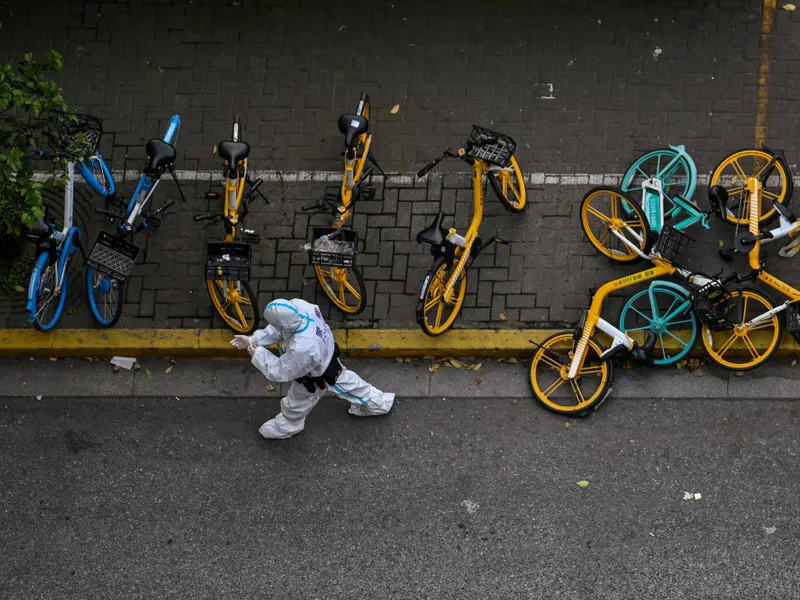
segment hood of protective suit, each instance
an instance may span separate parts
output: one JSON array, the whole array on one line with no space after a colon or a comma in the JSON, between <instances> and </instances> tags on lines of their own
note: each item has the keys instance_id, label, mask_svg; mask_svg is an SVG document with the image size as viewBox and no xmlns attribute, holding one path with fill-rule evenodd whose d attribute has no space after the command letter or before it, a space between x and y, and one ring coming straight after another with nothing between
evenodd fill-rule
<instances>
[{"instance_id":1,"label":"hood of protective suit","mask_svg":"<svg viewBox=\"0 0 800 600\"><path fill-rule=\"evenodd\" d=\"M267 322L280 333L284 341L288 341L295 334L303 331L310 326L312 318L291 301L283 300L275 300L267 305L264 311L264 317Z\"/></svg>"}]
</instances>

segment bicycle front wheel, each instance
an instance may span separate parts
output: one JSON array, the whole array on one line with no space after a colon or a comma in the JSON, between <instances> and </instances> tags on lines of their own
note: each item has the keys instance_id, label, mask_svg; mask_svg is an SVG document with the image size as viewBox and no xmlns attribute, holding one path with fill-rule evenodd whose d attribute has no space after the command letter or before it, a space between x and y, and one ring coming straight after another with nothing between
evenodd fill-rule
<instances>
[{"instance_id":1,"label":"bicycle front wheel","mask_svg":"<svg viewBox=\"0 0 800 600\"><path fill-rule=\"evenodd\" d=\"M746 189L747 178L752 176L761 177L764 169L773 156L770 152L757 149L744 149L733 153L722 160L714 169L711 176L709 188L719 184L727 190L729 199L725 219L727 223L734 225L747 225L749 221L749 196ZM787 206L791 199L793 188L792 175L787 165L781 160L776 160L771 171L762 188L759 224L765 224L777 217L773 202Z\"/></svg>"},{"instance_id":2,"label":"bicycle front wheel","mask_svg":"<svg viewBox=\"0 0 800 600\"><path fill-rule=\"evenodd\" d=\"M572 332L561 332L548 337L534 353L531 365L529 383L536 399L547 409L560 414L577 415L590 409L605 397L613 376L613 366L609 360L599 360L603 349L591 338L586 349L586 356L583 368L578 373L574 379L569 379L568 375L571 361L574 355L574 341Z\"/></svg>"},{"instance_id":3,"label":"bicycle front wheel","mask_svg":"<svg viewBox=\"0 0 800 600\"><path fill-rule=\"evenodd\" d=\"M416 310L416 319L422 330L426 334L433 337L443 334L451 327L459 313L463 303L466 291L466 271L462 272L460 279L455 285L453 294L449 302L445 300L444 295L445 289L453 271L447 268L445 257L439 257L434 262L423 283ZM461 253L458 252L453 264L456 265Z\"/></svg>"},{"instance_id":4,"label":"bicycle front wheel","mask_svg":"<svg viewBox=\"0 0 800 600\"><path fill-rule=\"evenodd\" d=\"M598 252L618 263L629 264L638 261L642 257L617 236L625 238L632 246L647 254L652 246L653 238L645 216L638 204L623 192L614 188L598 187L589 191L582 200L580 214L582 227L589 241Z\"/></svg>"},{"instance_id":5,"label":"bicycle front wheel","mask_svg":"<svg viewBox=\"0 0 800 600\"><path fill-rule=\"evenodd\" d=\"M356 267L349 268L339 267L324 267L315 265L315 273L323 292L336 307L344 313L353 315L361 313L367 305L367 293L360 269Z\"/></svg>"},{"instance_id":6,"label":"bicycle front wheel","mask_svg":"<svg viewBox=\"0 0 800 600\"><path fill-rule=\"evenodd\" d=\"M702 326L701 340L710 358L723 368L736 371L743 371L755 368L767 361L778 348L782 333L782 324L778 314L773 315L768 319L751 327L743 328L744 323L771 310L773 305L769 298L751 287L733 291L722 307L727 314L727 318L734 326L730 329L723 331L712 331L706 324Z\"/></svg>"},{"instance_id":7,"label":"bicycle front wheel","mask_svg":"<svg viewBox=\"0 0 800 600\"><path fill-rule=\"evenodd\" d=\"M30 286L33 291L32 306L30 313L30 320L38 331L45 332L51 330L57 323L63 311L66 299L68 268L64 269L64 277L61 282L60 290L57 290L57 274L59 266L58 261L52 261L50 251L45 251L40 254L33 271Z\"/></svg>"},{"instance_id":8,"label":"bicycle front wheel","mask_svg":"<svg viewBox=\"0 0 800 600\"><path fill-rule=\"evenodd\" d=\"M509 167L510 171L506 170L494 171L490 170L487 174L487 178L494 192L505 208L509 211L515 213L519 213L523 211L526 205L526 191L524 177L515 156L511 156Z\"/></svg>"},{"instance_id":9,"label":"bicycle front wheel","mask_svg":"<svg viewBox=\"0 0 800 600\"><path fill-rule=\"evenodd\" d=\"M641 207L643 201L641 184L648 179L656 179L660 181L665 198L670 206L665 206L665 218L677 217L681 212L681 208L673 203L672 198L679 195L695 204L692 198L696 187L696 179L692 174L692 170L686 158L682 156L676 160L678 153L671 149L659 149L650 152L637 159L628 169L622 179L620 188Z\"/></svg>"},{"instance_id":10,"label":"bicycle front wheel","mask_svg":"<svg viewBox=\"0 0 800 600\"><path fill-rule=\"evenodd\" d=\"M240 281L224 281L207 279L207 289L215 309L228 327L239 334L250 334L256 330L259 322L259 312L257 298L248 282Z\"/></svg>"},{"instance_id":11,"label":"bicycle front wheel","mask_svg":"<svg viewBox=\"0 0 800 600\"><path fill-rule=\"evenodd\" d=\"M112 327L117 323L121 315L124 301L124 283L107 276L89 265L86 271L87 297L91 313L99 324L104 327Z\"/></svg>"},{"instance_id":12,"label":"bicycle front wheel","mask_svg":"<svg viewBox=\"0 0 800 600\"><path fill-rule=\"evenodd\" d=\"M630 298L623 307L620 318L620 329L625 333L640 332L653 332L657 337L654 355L654 364L662 366L673 364L687 356L695 344L698 331L697 317L693 314L690 292L681 288L660 284L641 291Z\"/></svg>"}]
</instances>

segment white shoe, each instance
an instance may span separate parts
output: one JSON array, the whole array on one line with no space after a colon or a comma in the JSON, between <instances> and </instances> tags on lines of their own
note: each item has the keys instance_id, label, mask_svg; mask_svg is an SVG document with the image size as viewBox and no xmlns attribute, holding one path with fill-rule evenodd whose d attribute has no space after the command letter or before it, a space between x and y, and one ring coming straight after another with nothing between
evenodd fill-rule
<instances>
[{"instance_id":1,"label":"white shoe","mask_svg":"<svg viewBox=\"0 0 800 600\"><path fill-rule=\"evenodd\" d=\"M259 433L266 439L287 439L302 431L304 427L304 421L295 422L287 420L281 413L274 418L267 421L259 428Z\"/></svg>"},{"instance_id":2,"label":"white shoe","mask_svg":"<svg viewBox=\"0 0 800 600\"><path fill-rule=\"evenodd\" d=\"M360 417L378 416L386 414L391 411L394 401L394 394L384 394L384 400L388 399L388 402L385 407L378 409L370 409L367 404L350 404L349 410L349 414Z\"/></svg>"}]
</instances>

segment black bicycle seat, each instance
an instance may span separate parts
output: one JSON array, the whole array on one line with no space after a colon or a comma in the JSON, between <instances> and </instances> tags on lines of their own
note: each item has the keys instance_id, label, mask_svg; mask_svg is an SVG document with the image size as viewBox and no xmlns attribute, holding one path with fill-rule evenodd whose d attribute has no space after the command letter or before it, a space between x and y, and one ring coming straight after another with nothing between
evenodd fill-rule
<instances>
[{"instance_id":1,"label":"black bicycle seat","mask_svg":"<svg viewBox=\"0 0 800 600\"><path fill-rule=\"evenodd\" d=\"M153 173L173 163L176 157L176 149L171 145L159 139L151 139L146 146L146 153L148 157L148 161L144 169L145 173Z\"/></svg>"},{"instance_id":2,"label":"black bicycle seat","mask_svg":"<svg viewBox=\"0 0 800 600\"><path fill-rule=\"evenodd\" d=\"M434 247L439 247L443 245L446 239L448 231L443 226L444 213L440 211L435 218L431 226L430 226L419 233L416 238L418 243L428 244Z\"/></svg>"},{"instance_id":3,"label":"black bicycle seat","mask_svg":"<svg viewBox=\"0 0 800 600\"><path fill-rule=\"evenodd\" d=\"M778 202L773 202L773 206L777 212L781 215L788 221L791 223L796 221L796 219L792 212L785 206Z\"/></svg>"},{"instance_id":4,"label":"black bicycle seat","mask_svg":"<svg viewBox=\"0 0 800 600\"><path fill-rule=\"evenodd\" d=\"M218 144L218 155L223 159L227 161L231 167L235 167L239 162L247 158L249 154L250 148L249 144L245 142L241 142L223 141Z\"/></svg>"},{"instance_id":5,"label":"black bicycle seat","mask_svg":"<svg viewBox=\"0 0 800 600\"><path fill-rule=\"evenodd\" d=\"M361 116L348 114L344 114L339 117L338 125L340 132L345 135L345 144L346 148L351 149L355 147L357 143L357 138L368 130L368 123L367 119Z\"/></svg>"},{"instance_id":6,"label":"black bicycle seat","mask_svg":"<svg viewBox=\"0 0 800 600\"><path fill-rule=\"evenodd\" d=\"M712 208L721 218L725 218L729 196L727 190L720 186L714 186L709 189L709 198Z\"/></svg>"}]
</instances>

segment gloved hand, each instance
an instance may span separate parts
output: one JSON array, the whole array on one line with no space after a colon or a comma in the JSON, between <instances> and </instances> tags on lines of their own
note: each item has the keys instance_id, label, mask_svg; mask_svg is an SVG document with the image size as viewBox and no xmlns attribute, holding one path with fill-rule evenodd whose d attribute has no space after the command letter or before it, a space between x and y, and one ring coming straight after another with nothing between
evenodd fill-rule
<instances>
[{"instance_id":1,"label":"gloved hand","mask_svg":"<svg viewBox=\"0 0 800 600\"><path fill-rule=\"evenodd\" d=\"M251 344L252 345L248 345L247 350L250 356L252 357L254 354L257 348L255 345Z\"/></svg>"},{"instance_id":2,"label":"gloved hand","mask_svg":"<svg viewBox=\"0 0 800 600\"><path fill-rule=\"evenodd\" d=\"M254 340L252 336L237 335L230 341L231 345L238 349L242 350L247 349L251 346L254 346ZM252 351L251 354L252 357Z\"/></svg>"}]
</instances>

